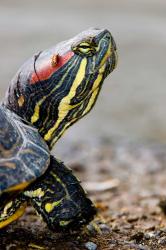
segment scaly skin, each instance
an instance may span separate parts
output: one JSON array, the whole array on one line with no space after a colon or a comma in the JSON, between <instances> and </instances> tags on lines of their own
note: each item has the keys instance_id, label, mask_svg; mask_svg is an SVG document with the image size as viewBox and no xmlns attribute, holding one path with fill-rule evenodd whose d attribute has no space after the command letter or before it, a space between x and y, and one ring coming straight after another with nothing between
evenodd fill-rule
<instances>
[{"instance_id":1,"label":"scaly skin","mask_svg":"<svg viewBox=\"0 0 166 250\"><path fill-rule=\"evenodd\" d=\"M26 207L27 203L30 203L42 217L47 224L50 229L54 231L64 231L70 229L77 229L92 220L96 213L96 209L90 200L86 196L86 194L76 177L73 175L71 170L65 167L63 163L57 160L51 155L50 164L45 174L40 177L26 189L18 194L16 198L8 202L2 210L0 218L0 229L18 218L23 214Z\"/></svg>"},{"instance_id":2,"label":"scaly skin","mask_svg":"<svg viewBox=\"0 0 166 250\"><path fill-rule=\"evenodd\" d=\"M65 42L59 44L51 49L39 53L33 57L22 66L12 81L4 101L4 105L35 126L48 145L51 150L55 143L60 138L67 128L84 116L92 109L96 101L104 80L109 73L115 68L117 60L117 55L115 43L110 33L106 30L88 30Z\"/></svg>"},{"instance_id":3,"label":"scaly skin","mask_svg":"<svg viewBox=\"0 0 166 250\"><path fill-rule=\"evenodd\" d=\"M51 149L64 132L69 127L88 113L94 105L101 89L104 79L116 68L117 58L116 45L109 31L96 29L91 29L81 33L75 37L59 44L53 48L45 51L41 51L24 64L13 79L5 98L3 105L37 128L47 145ZM31 203L42 217L50 229L55 230L63 230L82 226L90 221L93 217L96 211L92 203L87 197L79 182L63 164L51 156L50 164L44 175L40 177L21 192L14 199L9 201L1 210L0 221L0 228L8 224L19 217L23 213L27 202Z\"/></svg>"}]
</instances>

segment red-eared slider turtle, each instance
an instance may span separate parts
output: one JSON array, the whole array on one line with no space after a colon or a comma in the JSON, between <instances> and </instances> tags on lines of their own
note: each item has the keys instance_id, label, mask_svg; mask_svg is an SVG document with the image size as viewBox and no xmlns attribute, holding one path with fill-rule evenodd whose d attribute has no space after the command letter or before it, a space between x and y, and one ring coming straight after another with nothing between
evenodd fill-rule
<instances>
[{"instance_id":1,"label":"red-eared slider turtle","mask_svg":"<svg viewBox=\"0 0 166 250\"><path fill-rule=\"evenodd\" d=\"M55 143L61 136L67 128L85 115L91 110L95 103L105 78L115 68L117 61L116 45L109 31L97 29L90 29L69 40L61 43L51 49L39 52L23 65L13 79L6 94L5 98L0 109L0 221L0 228L4 227L22 215L28 202L31 203L47 224L50 229L55 230L74 228L87 223L92 219L96 212L95 208L80 185L78 180L73 175L70 169L66 168L63 163L50 155L50 151Z\"/></svg>"}]
</instances>

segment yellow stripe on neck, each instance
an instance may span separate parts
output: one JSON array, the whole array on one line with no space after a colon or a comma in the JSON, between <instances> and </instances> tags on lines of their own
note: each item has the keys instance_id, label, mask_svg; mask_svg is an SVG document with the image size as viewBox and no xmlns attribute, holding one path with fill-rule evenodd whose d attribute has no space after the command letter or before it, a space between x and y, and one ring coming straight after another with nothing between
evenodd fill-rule
<instances>
[{"instance_id":1,"label":"yellow stripe on neck","mask_svg":"<svg viewBox=\"0 0 166 250\"><path fill-rule=\"evenodd\" d=\"M86 108L83 113L83 116L90 111L95 101L97 95L99 91L99 85L93 92L90 99L88 104ZM97 84L99 84L102 78L102 77L103 76L99 75L96 81L99 83Z\"/></svg>"},{"instance_id":2,"label":"yellow stripe on neck","mask_svg":"<svg viewBox=\"0 0 166 250\"><path fill-rule=\"evenodd\" d=\"M48 130L44 137L44 140L48 141L51 139L52 135L58 127L59 125L66 116L68 113L73 107L74 106L70 105L70 100L75 96L76 92L76 91L78 87L82 81L85 75L86 70L87 60L88 59L84 58L81 63L77 74L70 90L67 96L64 97L61 101L58 108L59 112L58 115L58 119L52 128Z\"/></svg>"},{"instance_id":3,"label":"yellow stripe on neck","mask_svg":"<svg viewBox=\"0 0 166 250\"><path fill-rule=\"evenodd\" d=\"M100 88L99 87L102 80L104 69L105 71L105 65L104 65L99 69L99 73L95 81L94 82L92 89L93 92L92 93L91 97L87 106L82 115L84 115L90 111L96 99L96 97L98 93Z\"/></svg>"},{"instance_id":4,"label":"yellow stripe on neck","mask_svg":"<svg viewBox=\"0 0 166 250\"><path fill-rule=\"evenodd\" d=\"M104 69L105 71L105 64L99 69L99 73L95 81L94 80L93 86L91 92L92 92L91 97L87 106L82 115L83 116L90 111L93 105L97 95L100 89L99 87L102 80ZM79 118L73 118L71 122L66 124L65 125L63 129L58 135L58 136L55 137L51 143L51 149L61 135L64 133L70 123L76 121Z\"/></svg>"},{"instance_id":5,"label":"yellow stripe on neck","mask_svg":"<svg viewBox=\"0 0 166 250\"><path fill-rule=\"evenodd\" d=\"M8 217L7 214L4 214L4 219L3 217L3 214L1 215L0 216L0 220L2 215L2 218L4 220L0 221L0 229L6 226L12 222L16 220L24 214L27 204L27 202L26 202L22 204L21 205L15 212L15 213ZM5 218L6 216L6 220Z\"/></svg>"},{"instance_id":6,"label":"yellow stripe on neck","mask_svg":"<svg viewBox=\"0 0 166 250\"><path fill-rule=\"evenodd\" d=\"M36 103L33 116L31 118L31 122L32 124L36 122L37 120L38 122L39 117L40 107L42 103L43 103L46 98L47 97L43 97L38 103Z\"/></svg>"}]
</instances>

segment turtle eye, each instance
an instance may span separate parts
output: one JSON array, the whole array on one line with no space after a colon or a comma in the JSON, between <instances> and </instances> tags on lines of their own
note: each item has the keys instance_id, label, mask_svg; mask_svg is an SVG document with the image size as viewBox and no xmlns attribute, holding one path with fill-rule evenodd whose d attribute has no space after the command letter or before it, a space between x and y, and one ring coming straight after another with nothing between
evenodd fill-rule
<instances>
[{"instance_id":1,"label":"turtle eye","mask_svg":"<svg viewBox=\"0 0 166 250\"><path fill-rule=\"evenodd\" d=\"M81 43L73 47L72 48L72 49L75 53L80 55L91 56L95 54L96 52L96 47L92 44L88 42L81 42Z\"/></svg>"}]
</instances>

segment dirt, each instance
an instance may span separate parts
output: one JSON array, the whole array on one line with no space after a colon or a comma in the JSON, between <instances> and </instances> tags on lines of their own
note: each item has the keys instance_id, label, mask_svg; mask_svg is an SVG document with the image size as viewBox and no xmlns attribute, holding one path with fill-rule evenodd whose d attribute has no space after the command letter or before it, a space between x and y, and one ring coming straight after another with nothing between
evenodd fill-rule
<instances>
[{"instance_id":1,"label":"dirt","mask_svg":"<svg viewBox=\"0 0 166 250\"><path fill-rule=\"evenodd\" d=\"M68 234L59 234L51 232L36 214L32 207L28 207L25 215L17 221L0 231L0 249L48 249L65 250L69 249L74 250L84 250L88 249L93 250L105 250L109 249L120 250L136 249L143 250L155 250L166 249L166 200L165 196L166 184L166 146L163 145L136 143L119 140L109 142L105 139L100 141L91 143L83 143L75 145L61 154L67 164L73 169L75 173L83 182L83 186L89 188L87 182L92 184L97 183L101 186L107 181L118 180L118 185L109 188L104 186L101 190L93 188L89 195L96 204L99 212L94 224L89 225L81 231L75 232Z\"/></svg>"}]
</instances>

